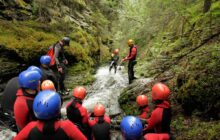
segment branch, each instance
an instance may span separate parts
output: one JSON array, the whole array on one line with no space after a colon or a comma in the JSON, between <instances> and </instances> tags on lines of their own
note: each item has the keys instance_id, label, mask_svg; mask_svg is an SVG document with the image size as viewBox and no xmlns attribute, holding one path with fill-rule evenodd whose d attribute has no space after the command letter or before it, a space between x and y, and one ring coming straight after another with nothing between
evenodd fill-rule
<instances>
[{"instance_id":1,"label":"branch","mask_svg":"<svg viewBox=\"0 0 220 140\"><path fill-rule=\"evenodd\" d=\"M204 45L208 42L215 37L220 35L220 31L218 31L218 32L214 34L203 40L201 44L192 49L186 53L176 58L179 59L177 61L181 60L182 58L193 52L198 49Z\"/></svg>"}]
</instances>

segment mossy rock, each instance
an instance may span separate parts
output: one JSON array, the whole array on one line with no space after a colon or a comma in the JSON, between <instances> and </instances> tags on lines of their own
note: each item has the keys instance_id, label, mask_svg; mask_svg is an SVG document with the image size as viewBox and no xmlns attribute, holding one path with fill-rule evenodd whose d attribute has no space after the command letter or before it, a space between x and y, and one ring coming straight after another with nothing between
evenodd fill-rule
<instances>
[{"instance_id":1,"label":"mossy rock","mask_svg":"<svg viewBox=\"0 0 220 140\"><path fill-rule=\"evenodd\" d=\"M138 106L136 104L136 97L141 94L145 94L149 92L150 91L148 83L150 81L143 79L139 79L135 81L130 85L124 89L123 90L120 95L118 101L120 105L120 106L127 116L128 115L137 115L141 112L138 111Z\"/></svg>"}]
</instances>

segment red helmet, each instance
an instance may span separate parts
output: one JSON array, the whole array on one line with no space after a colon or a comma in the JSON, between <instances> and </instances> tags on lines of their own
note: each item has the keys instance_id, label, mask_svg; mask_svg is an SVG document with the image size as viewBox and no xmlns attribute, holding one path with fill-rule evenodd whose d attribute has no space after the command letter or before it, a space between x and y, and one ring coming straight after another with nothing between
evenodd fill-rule
<instances>
[{"instance_id":1,"label":"red helmet","mask_svg":"<svg viewBox=\"0 0 220 140\"><path fill-rule=\"evenodd\" d=\"M54 85L52 81L50 80L46 80L42 82L41 87L42 90L51 90L55 91L56 90Z\"/></svg>"},{"instance_id":2,"label":"red helmet","mask_svg":"<svg viewBox=\"0 0 220 140\"><path fill-rule=\"evenodd\" d=\"M83 100L85 98L86 94L86 89L83 87L76 87L74 90L72 95L76 98Z\"/></svg>"},{"instance_id":3,"label":"red helmet","mask_svg":"<svg viewBox=\"0 0 220 140\"><path fill-rule=\"evenodd\" d=\"M96 117L103 116L104 116L105 112L105 107L101 104L99 104L95 106L94 109L94 114Z\"/></svg>"},{"instance_id":4,"label":"red helmet","mask_svg":"<svg viewBox=\"0 0 220 140\"><path fill-rule=\"evenodd\" d=\"M118 54L119 53L119 49L115 49L114 52L114 54Z\"/></svg>"},{"instance_id":5,"label":"red helmet","mask_svg":"<svg viewBox=\"0 0 220 140\"><path fill-rule=\"evenodd\" d=\"M139 95L138 97L137 95L136 102L138 105L138 106L142 107L140 106L144 106L148 105L148 100L147 96L143 95Z\"/></svg>"},{"instance_id":6,"label":"red helmet","mask_svg":"<svg viewBox=\"0 0 220 140\"><path fill-rule=\"evenodd\" d=\"M166 100L168 97L170 93L170 89L164 84L160 83L156 83L152 88L152 99L155 100Z\"/></svg>"}]
</instances>

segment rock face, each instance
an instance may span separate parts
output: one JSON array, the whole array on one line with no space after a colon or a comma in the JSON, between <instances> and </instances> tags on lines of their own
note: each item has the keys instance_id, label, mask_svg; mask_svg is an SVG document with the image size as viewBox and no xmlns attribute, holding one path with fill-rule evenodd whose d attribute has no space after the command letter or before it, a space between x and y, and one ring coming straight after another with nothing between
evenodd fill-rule
<instances>
[{"instance_id":1,"label":"rock face","mask_svg":"<svg viewBox=\"0 0 220 140\"><path fill-rule=\"evenodd\" d=\"M1 8L0 15L0 19L4 19L11 20L15 19L20 20L26 20L30 19L32 14L31 5L30 6L31 2L32 1L25 0L27 1L19 0L9 0L11 1L0 0L0 10Z\"/></svg>"}]
</instances>

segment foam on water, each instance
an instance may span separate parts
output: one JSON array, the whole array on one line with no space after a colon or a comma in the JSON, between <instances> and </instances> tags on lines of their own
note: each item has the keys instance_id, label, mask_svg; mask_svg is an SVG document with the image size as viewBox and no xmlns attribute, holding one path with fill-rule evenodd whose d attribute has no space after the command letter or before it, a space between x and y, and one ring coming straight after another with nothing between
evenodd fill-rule
<instances>
[{"instance_id":1,"label":"foam on water","mask_svg":"<svg viewBox=\"0 0 220 140\"><path fill-rule=\"evenodd\" d=\"M90 89L89 88L89 93L85 100L83 102L83 106L85 106L89 112L92 112L93 109L96 104L99 103L103 104L106 108L106 114L110 115L114 115L120 113L121 111L118 102L118 98L122 89L127 86L128 81L127 76L120 71L118 70L116 74L115 74L113 70L109 74L109 67L101 67L97 72L95 76L96 80Z\"/></svg>"}]
</instances>

